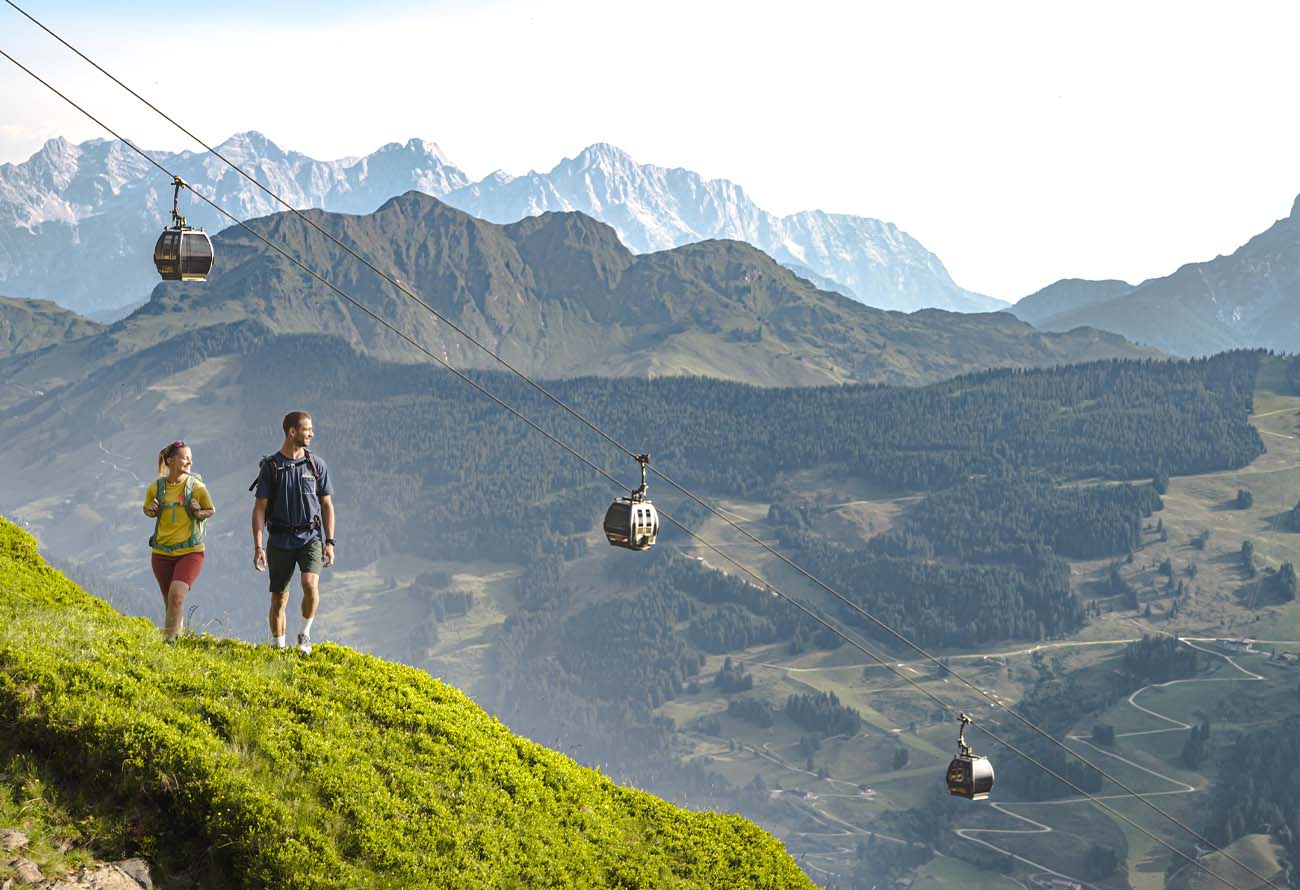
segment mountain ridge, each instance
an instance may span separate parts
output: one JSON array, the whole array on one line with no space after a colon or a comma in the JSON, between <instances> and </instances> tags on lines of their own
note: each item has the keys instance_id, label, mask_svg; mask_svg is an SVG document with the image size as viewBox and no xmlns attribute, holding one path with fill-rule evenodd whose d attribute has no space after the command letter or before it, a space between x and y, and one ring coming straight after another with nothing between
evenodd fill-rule
<instances>
[{"instance_id":1,"label":"mountain ridge","mask_svg":"<svg viewBox=\"0 0 1300 890\"><path fill-rule=\"evenodd\" d=\"M738 184L722 179L707 180L689 170L639 164L611 143L596 143L545 172L513 176L499 170L474 183L434 144L417 139L388 144L364 157L321 162L279 146L256 130L235 134L216 148L253 173L295 207L354 213L369 212L388 198L413 188L501 224L550 210L579 210L612 224L633 252L651 252L716 237L749 241L787 264L803 266L866 304L901 310L935 307L963 312L1002 309L1005 303L965 291L953 283L940 259L894 225L869 218L809 210L780 218L759 208ZM153 167L121 143L97 138L74 146L61 137L50 140L25 163L0 165L0 286L27 296L52 298L81 311L102 310L138 301L152 280L147 253L170 212L170 186L149 180ZM201 152L153 153L166 165L242 220L282 209L214 157ZM191 223L218 232L229 221L191 198L183 209ZM66 255L74 251L94 274L67 267Z\"/></svg>"},{"instance_id":2,"label":"mountain ridge","mask_svg":"<svg viewBox=\"0 0 1300 890\"><path fill-rule=\"evenodd\" d=\"M0 295L0 358L38 350L50 345L81 339L102 330L105 326L63 308L51 301L17 299Z\"/></svg>"},{"instance_id":3,"label":"mountain ridge","mask_svg":"<svg viewBox=\"0 0 1300 890\"><path fill-rule=\"evenodd\" d=\"M1071 278L1059 280L1023 298L1008 309L1004 310L1029 323L1039 326L1054 316L1112 299L1132 291L1135 286L1120 280L1095 280Z\"/></svg>"},{"instance_id":4,"label":"mountain ridge","mask_svg":"<svg viewBox=\"0 0 1300 890\"><path fill-rule=\"evenodd\" d=\"M611 223L634 253L651 252L709 238L728 238L749 242L786 265L800 265L839 284L849 296L875 307L908 311L924 308L943 308L955 311L988 311L1003 308L1006 303L963 290L954 284L940 260L893 224L870 218L810 209L779 217L754 204L741 186L727 179L706 179L690 170L637 163L627 152L608 143L594 143L572 158L563 159L545 173L534 171L519 177L495 174L447 195L445 200L482 218L502 222L548 210L578 210Z\"/></svg>"},{"instance_id":5,"label":"mountain ridge","mask_svg":"<svg viewBox=\"0 0 1300 890\"><path fill-rule=\"evenodd\" d=\"M1065 307L1037 321L1044 330L1063 331L1079 325L1095 326L1176 355L1192 356L1245 347L1272 349L1287 352L1300 351L1300 196L1287 215L1231 253L1207 261L1184 264L1167 276L1150 279L1108 298ZM1104 281L1089 283L1094 289Z\"/></svg>"},{"instance_id":6,"label":"mountain ridge","mask_svg":"<svg viewBox=\"0 0 1300 890\"><path fill-rule=\"evenodd\" d=\"M578 212L548 213L502 226L479 219L414 190L387 202L373 214L350 215L311 210L304 215L402 281L408 289L527 374L546 377L696 374L768 385L810 385L848 382L923 383L993 366L1041 366L1100 358L1156 355L1098 330L1046 335L1004 313L962 314L931 310L910 314L873 309L842 295L817 289L745 241L715 240L637 256L621 244L613 227ZM407 361L425 359L373 321L244 230L232 228L215 236L217 262L207 283L159 284L146 305L88 341L69 344L64 353L22 361L21 380L45 390L61 373L206 326L254 318L274 333L331 333L366 351ZM305 261L393 325L457 367L492 367L495 363L290 213L281 213L251 221L248 226Z\"/></svg>"}]
</instances>

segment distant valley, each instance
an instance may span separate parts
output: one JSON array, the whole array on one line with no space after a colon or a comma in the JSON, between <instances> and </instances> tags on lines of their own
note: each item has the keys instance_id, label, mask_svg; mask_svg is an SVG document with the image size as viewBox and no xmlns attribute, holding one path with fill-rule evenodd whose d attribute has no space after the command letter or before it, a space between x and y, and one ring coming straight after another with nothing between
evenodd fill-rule
<instances>
[{"instance_id":1,"label":"distant valley","mask_svg":"<svg viewBox=\"0 0 1300 890\"><path fill-rule=\"evenodd\" d=\"M187 332L114 359L89 377L13 406L0 417L0 431L20 458L3 462L1 511L37 531L51 553L121 608L150 615L155 608L142 557L148 526L135 504L162 432L189 440L221 510L210 531L208 564L193 597L197 629L260 637L265 579L247 567L247 483L258 455L273 446L285 404L306 404L319 421L318 449L337 468L347 557L328 577L321 633L413 663L466 689L519 731L694 806L738 807L778 833L806 862L846 875L859 859L818 823L832 816L850 822L854 843L869 831L929 844L936 863L970 877L984 871L946 826L928 835L895 823L891 814L938 814L965 829L978 814L930 796L952 742L952 726L858 666L853 654L707 551L669 530L650 555L613 552L599 536L598 518L613 489L460 382L433 368L390 363L318 334L275 334L252 319ZM1162 465L1171 473L1227 473L1259 457L1264 443L1245 421L1260 356L1238 354L1204 362L1102 362L1038 371L992 370L918 390L868 386L769 390L708 379L585 379L554 383L557 393L625 442L654 451L657 464L904 631L951 654L1026 650L1049 634L1126 636L1124 598L1072 577L1071 559L1104 578L1106 564L1153 543L1158 500L1149 485L1082 485L1082 479L1133 480ZM636 469L516 379L485 372L477 379L630 483ZM826 610L830 604L652 477L655 502L791 592ZM977 662L981 683L1009 695L1050 693L1056 667L1034 668L1026 655L1005 671L999 661ZM1003 800L1052 793L1012 767L1003 775ZM1179 599L1160 582L1147 600L1158 613ZM778 786L812 790L822 801L769 793ZM61 485L63 463L85 468L75 484ZM1072 844L1061 852L1072 870L1086 855ZM944 682L928 666L916 666L927 684ZM842 625L870 634L842 609Z\"/></svg>"}]
</instances>

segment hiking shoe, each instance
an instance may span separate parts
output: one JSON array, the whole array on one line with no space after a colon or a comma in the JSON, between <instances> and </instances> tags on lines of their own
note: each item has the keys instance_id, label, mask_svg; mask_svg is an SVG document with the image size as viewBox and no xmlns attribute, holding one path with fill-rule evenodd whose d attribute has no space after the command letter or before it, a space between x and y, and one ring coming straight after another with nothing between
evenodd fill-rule
<instances>
[{"instance_id":1,"label":"hiking shoe","mask_svg":"<svg viewBox=\"0 0 1300 890\"><path fill-rule=\"evenodd\" d=\"M311 654L312 650L312 647L310 639L308 635L304 633L299 633L297 639L297 649L303 654Z\"/></svg>"}]
</instances>

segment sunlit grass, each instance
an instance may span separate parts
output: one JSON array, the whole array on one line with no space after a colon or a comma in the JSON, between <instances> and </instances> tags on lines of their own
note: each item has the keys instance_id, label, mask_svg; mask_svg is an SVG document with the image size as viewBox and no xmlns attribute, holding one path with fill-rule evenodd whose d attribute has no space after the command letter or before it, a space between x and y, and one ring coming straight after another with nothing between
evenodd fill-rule
<instances>
[{"instance_id":1,"label":"sunlit grass","mask_svg":"<svg viewBox=\"0 0 1300 890\"><path fill-rule=\"evenodd\" d=\"M513 734L456 690L415 669L389 664L335 645L320 645L311 657L223 639L191 636L168 648L148 621L123 618L39 562L32 539L0 519L0 716L42 751L76 765L84 781L163 812L172 834L207 838L243 885L294 888L449 886L464 887L809 887L809 883L775 840L739 817L681 811L647 794L619 787L600 774Z\"/></svg>"}]
</instances>

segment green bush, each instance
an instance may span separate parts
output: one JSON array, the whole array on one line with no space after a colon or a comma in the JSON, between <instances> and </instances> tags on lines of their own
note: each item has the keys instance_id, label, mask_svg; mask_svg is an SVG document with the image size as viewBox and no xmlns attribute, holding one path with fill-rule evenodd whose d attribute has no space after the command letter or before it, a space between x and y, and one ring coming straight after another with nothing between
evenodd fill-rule
<instances>
[{"instance_id":1,"label":"green bush","mask_svg":"<svg viewBox=\"0 0 1300 890\"><path fill-rule=\"evenodd\" d=\"M166 648L149 621L124 618L43 563L30 536L0 519L0 721L83 779L148 802L168 815L176 830L203 836L228 858L231 872L243 887L308 888L410 887L505 888L812 888L778 842L739 816L684 811L640 791L622 787L562 755L515 736L461 693L423 673L325 643L308 659L230 640L197 637Z\"/></svg>"}]
</instances>

